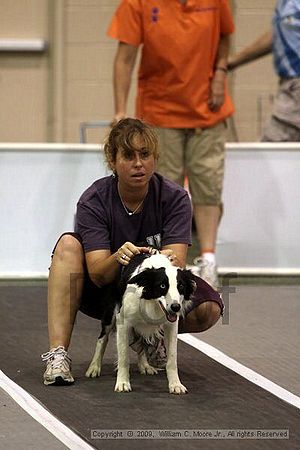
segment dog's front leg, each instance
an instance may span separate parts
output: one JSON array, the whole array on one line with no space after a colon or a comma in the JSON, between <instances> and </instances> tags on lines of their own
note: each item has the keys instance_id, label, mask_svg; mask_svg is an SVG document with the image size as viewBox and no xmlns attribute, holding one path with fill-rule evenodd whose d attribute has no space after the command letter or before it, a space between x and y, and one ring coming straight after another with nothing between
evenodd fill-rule
<instances>
[{"instance_id":1,"label":"dog's front leg","mask_svg":"<svg viewBox=\"0 0 300 450\"><path fill-rule=\"evenodd\" d=\"M116 326L117 324L117 351L118 355L117 376L117 380L115 386L115 392L127 392L131 391L130 379L129 372L129 347L128 326L123 316L119 313L117 316Z\"/></svg>"},{"instance_id":2,"label":"dog's front leg","mask_svg":"<svg viewBox=\"0 0 300 450\"><path fill-rule=\"evenodd\" d=\"M139 372L142 374L146 374L150 375L157 374L159 370L151 366L148 362L146 355L144 351L143 351L139 354L138 355L138 364Z\"/></svg>"},{"instance_id":3,"label":"dog's front leg","mask_svg":"<svg viewBox=\"0 0 300 450\"><path fill-rule=\"evenodd\" d=\"M88 369L87 370L85 376L88 377L94 378L95 377L99 377L101 372L102 362L105 351L108 341L108 336L110 331L106 331L108 332L103 336L98 338L95 350L94 355Z\"/></svg>"},{"instance_id":4,"label":"dog's front leg","mask_svg":"<svg viewBox=\"0 0 300 450\"><path fill-rule=\"evenodd\" d=\"M166 345L167 355L167 362L166 369L169 387L169 392L173 394L183 394L187 392L186 387L181 383L178 375L177 362L177 344L178 322L178 318L176 322L177 323L167 324L164 327L164 333Z\"/></svg>"}]
</instances>

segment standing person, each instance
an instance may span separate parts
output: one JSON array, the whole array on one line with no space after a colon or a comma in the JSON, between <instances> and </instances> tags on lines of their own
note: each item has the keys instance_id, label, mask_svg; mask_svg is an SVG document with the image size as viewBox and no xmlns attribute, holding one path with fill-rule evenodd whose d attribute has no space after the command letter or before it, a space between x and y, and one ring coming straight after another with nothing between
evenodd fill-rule
<instances>
[{"instance_id":1,"label":"standing person","mask_svg":"<svg viewBox=\"0 0 300 450\"><path fill-rule=\"evenodd\" d=\"M127 100L133 71L139 47L141 46L141 57L138 78L138 86L136 104L136 117L141 118L154 127L159 138L160 150L160 158L158 162L158 172L182 186L186 174L192 199L194 216L200 248L200 256L195 261L199 269L199 275L215 288L218 284L215 254L217 232L222 212L222 190L224 165L225 119L233 113L233 106L226 87L227 59L229 48L229 36L234 30L233 20L227 0L212 0L207 4L200 0L158 0L151 2L144 0L123 0L116 11L108 31L109 36L119 41L114 64L115 122L126 116Z\"/></svg>"},{"instance_id":2,"label":"standing person","mask_svg":"<svg viewBox=\"0 0 300 450\"><path fill-rule=\"evenodd\" d=\"M187 248L191 241L191 204L187 193L184 189L154 172L155 166L158 156L158 145L157 138L152 129L138 119L125 119L120 121L112 128L105 146L106 161L114 174L95 181L83 194L78 201L75 224L75 233L64 233L58 241L54 249L48 284L48 323L50 350L41 356L47 365L44 375L44 384L49 385L73 384L74 379L71 373L71 361L68 351L76 315L79 310L92 317L100 319L103 314L103 292L110 283L116 284L122 266L128 264L133 255L150 252L150 247L155 247L170 258L178 266L185 267ZM192 304L185 317L179 321L179 332L198 332L206 330L216 323L223 311L223 304L219 294L200 278L195 275L196 288ZM145 350L149 363L158 367L163 365L165 357L163 344L159 339L154 347L143 341L140 336L131 344L138 353Z\"/></svg>"},{"instance_id":3,"label":"standing person","mask_svg":"<svg viewBox=\"0 0 300 450\"><path fill-rule=\"evenodd\" d=\"M277 95L274 101L271 117L265 128L261 141L271 142L300 141L300 2L292 0L278 0L274 13L272 30L267 31L251 44L240 52L234 55L229 58L228 68L232 70L244 64L255 60L263 56L273 53L274 68L279 78L279 87Z\"/></svg>"}]
</instances>

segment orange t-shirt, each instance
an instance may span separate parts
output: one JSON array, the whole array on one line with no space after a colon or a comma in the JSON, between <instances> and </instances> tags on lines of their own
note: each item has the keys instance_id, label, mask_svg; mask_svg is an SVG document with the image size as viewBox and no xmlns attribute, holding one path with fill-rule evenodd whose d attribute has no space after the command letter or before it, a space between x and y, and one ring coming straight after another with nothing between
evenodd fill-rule
<instances>
[{"instance_id":1,"label":"orange t-shirt","mask_svg":"<svg viewBox=\"0 0 300 450\"><path fill-rule=\"evenodd\" d=\"M215 62L220 36L233 33L234 26L228 0L190 0L184 5L178 0L122 0L114 15L108 31L109 36L123 42L137 47L142 44L142 50L138 78L138 90L136 104L136 116L156 126L172 128L185 128L210 127L223 120L232 114L234 109L226 88L225 100L218 112L212 112L207 105L210 94L210 83L213 75Z\"/></svg>"}]
</instances>

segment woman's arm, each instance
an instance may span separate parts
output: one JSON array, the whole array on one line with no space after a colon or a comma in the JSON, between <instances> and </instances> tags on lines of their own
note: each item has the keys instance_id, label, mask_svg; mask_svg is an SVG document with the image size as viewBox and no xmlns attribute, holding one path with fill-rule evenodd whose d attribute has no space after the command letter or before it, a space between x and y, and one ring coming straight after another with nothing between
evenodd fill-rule
<instances>
[{"instance_id":1,"label":"woman's arm","mask_svg":"<svg viewBox=\"0 0 300 450\"><path fill-rule=\"evenodd\" d=\"M187 248L188 248L187 244L168 244L170 245L166 245L162 248L161 253L164 254L169 257L173 264L182 268L184 268L186 264L187 252Z\"/></svg>"},{"instance_id":2,"label":"woman's arm","mask_svg":"<svg viewBox=\"0 0 300 450\"><path fill-rule=\"evenodd\" d=\"M120 265L127 265L133 256L140 253L149 253L149 247L138 247L130 242L125 242L118 250L118 251L112 254L109 250L97 250L85 253L85 255L88 273L93 283L100 287L113 282L116 278L119 271Z\"/></svg>"},{"instance_id":3,"label":"woman's arm","mask_svg":"<svg viewBox=\"0 0 300 450\"><path fill-rule=\"evenodd\" d=\"M227 72L227 62L230 44L230 35L221 35L219 45L216 58L214 70L214 74L211 82L210 91L210 97L208 101L208 105L211 111L215 112L219 110L222 105L223 105L225 97L225 87Z\"/></svg>"},{"instance_id":4,"label":"woman's arm","mask_svg":"<svg viewBox=\"0 0 300 450\"><path fill-rule=\"evenodd\" d=\"M128 44L120 42L116 54L114 64L113 82L114 88L115 116L113 122L118 122L118 121L126 116L127 101L130 88L133 69L135 65L136 57L138 52L138 48Z\"/></svg>"}]
</instances>

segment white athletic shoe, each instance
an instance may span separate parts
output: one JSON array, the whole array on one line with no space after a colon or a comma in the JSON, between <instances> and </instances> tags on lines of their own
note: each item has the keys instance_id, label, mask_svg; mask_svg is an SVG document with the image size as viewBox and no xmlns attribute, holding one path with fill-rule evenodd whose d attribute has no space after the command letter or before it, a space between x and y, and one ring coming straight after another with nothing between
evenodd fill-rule
<instances>
[{"instance_id":1,"label":"white athletic shoe","mask_svg":"<svg viewBox=\"0 0 300 450\"><path fill-rule=\"evenodd\" d=\"M69 385L74 383L74 379L71 373L71 359L63 346L59 346L41 355L42 361L46 361L46 369L44 373L44 385Z\"/></svg>"},{"instance_id":2,"label":"white athletic shoe","mask_svg":"<svg viewBox=\"0 0 300 450\"><path fill-rule=\"evenodd\" d=\"M161 337L153 337L150 342L146 340L141 336L137 335L134 331L131 337L132 343L131 341L130 346L136 353L140 354L144 350L148 363L153 367L159 369L165 369L167 361L167 356L166 349L164 344L163 333Z\"/></svg>"},{"instance_id":3,"label":"white athletic shoe","mask_svg":"<svg viewBox=\"0 0 300 450\"><path fill-rule=\"evenodd\" d=\"M167 355L166 348L164 342L164 338L154 337L150 344L146 341L144 341L144 350L149 364L153 367L159 369L165 369L167 361Z\"/></svg>"},{"instance_id":4,"label":"white athletic shoe","mask_svg":"<svg viewBox=\"0 0 300 450\"><path fill-rule=\"evenodd\" d=\"M197 268L197 271L199 276L216 290L218 289L218 279L217 266L216 264L201 257L198 257L194 259L194 264Z\"/></svg>"}]
</instances>

